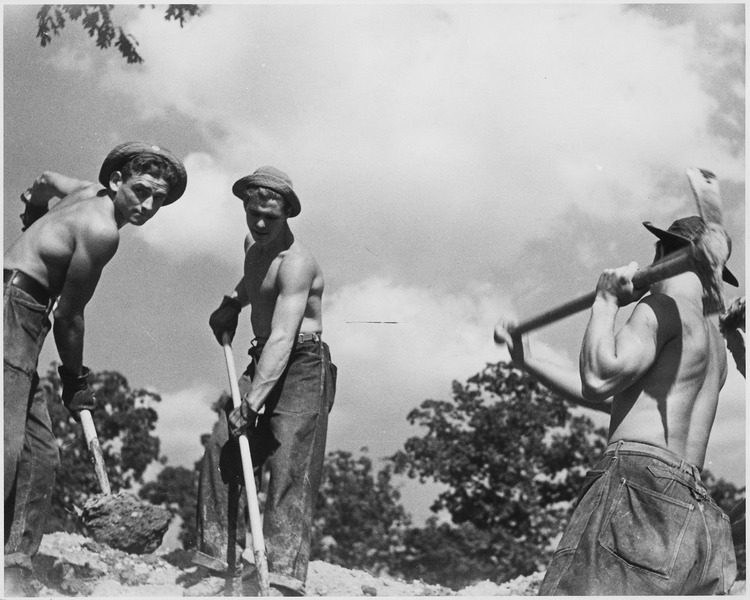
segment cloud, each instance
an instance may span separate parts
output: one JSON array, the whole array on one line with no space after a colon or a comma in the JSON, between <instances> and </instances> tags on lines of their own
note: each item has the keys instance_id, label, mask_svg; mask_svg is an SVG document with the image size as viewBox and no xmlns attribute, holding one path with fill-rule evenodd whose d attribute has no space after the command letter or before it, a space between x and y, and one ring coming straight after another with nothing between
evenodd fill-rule
<instances>
[{"instance_id":1,"label":"cloud","mask_svg":"<svg viewBox=\"0 0 750 600\"><path fill-rule=\"evenodd\" d=\"M746 459L745 450L746 446L745 427L746 403L746 381L734 367L734 363L731 355L727 354L729 371L726 383L720 395L719 402L706 453L705 468L711 471L715 476L724 478L734 482L739 482L744 486Z\"/></svg>"},{"instance_id":2,"label":"cloud","mask_svg":"<svg viewBox=\"0 0 750 600\"><path fill-rule=\"evenodd\" d=\"M440 294L428 288L396 284L385 279L374 278L344 286L328 295L324 302L324 338L330 345L333 359L339 369L336 403L332 412L329 447L356 450L367 445L375 459L400 449L406 436L419 433L406 422L406 414L428 398L450 398L452 380L463 380L482 370L487 363L500 360L502 352L497 349L492 338L494 323L503 306L502 296L486 286L474 286L459 294Z\"/></svg>"},{"instance_id":3,"label":"cloud","mask_svg":"<svg viewBox=\"0 0 750 600\"><path fill-rule=\"evenodd\" d=\"M454 7L412 6L214 5L182 29L163 22L156 11L139 11L131 27L148 62L138 71L113 60L103 78L105 86L133 96L145 118L175 110L201 127L214 168L237 174L259 164L276 164L290 173L303 198L303 219L313 231L353 229L368 248L391 245L396 258L421 252L434 258L471 238L480 256L496 252L498 239L511 248L548 229L552 219L573 205L607 220L639 217L660 197L662 211L690 201L684 182L684 167L693 164L720 166L722 179L744 178L743 156L733 155L726 140L711 129L719 105L708 82L712 74L704 48L691 24L667 27L653 16L618 5L554 6L487 5ZM742 45L726 42L717 68L742 56ZM222 253L225 248L197 245L185 250ZM226 195L228 180L215 180L216 191ZM183 218L192 220L204 216L196 210Z\"/></svg>"},{"instance_id":4,"label":"cloud","mask_svg":"<svg viewBox=\"0 0 750 600\"><path fill-rule=\"evenodd\" d=\"M167 457L169 466L181 466L192 469L195 462L201 458L203 450L200 441L200 436L205 433L210 433L217 416L211 409L211 405L220 397L221 390L206 384L199 384L193 387L161 394L162 401L155 407L159 416L155 430L155 435L161 439L161 455Z\"/></svg>"},{"instance_id":5,"label":"cloud","mask_svg":"<svg viewBox=\"0 0 750 600\"><path fill-rule=\"evenodd\" d=\"M184 195L175 204L161 209L156 218L137 230L138 236L154 247L162 250L174 260L179 262L192 261L199 255L211 255L235 263L242 256L244 240L247 232L242 204L231 192L231 186L234 180L211 156L201 153L194 153L187 156L184 161L188 176L188 186Z\"/></svg>"}]
</instances>

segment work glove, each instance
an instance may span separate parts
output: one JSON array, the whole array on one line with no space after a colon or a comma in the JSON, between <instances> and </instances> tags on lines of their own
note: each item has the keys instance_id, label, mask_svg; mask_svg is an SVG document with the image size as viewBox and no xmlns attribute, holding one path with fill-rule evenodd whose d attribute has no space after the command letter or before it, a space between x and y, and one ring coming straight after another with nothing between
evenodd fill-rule
<instances>
[{"instance_id":1,"label":"work glove","mask_svg":"<svg viewBox=\"0 0 750 600\"><path fill-rule=\"evenodd\" d=\"M244 399L237 408L228 413L228 424L230 437L236 439L243 434L250 435L257 425L258 413L251 408Z\"/></svg>"},{"instance_id":2,"label":"work glove","mask_svg":"<svg viewBox=\"0 0 750 600\"><path fill-rule=\"evenodd\" d=\"M31 189L24 191L21 195L21 199L25 206L25 210L20 216L23 226L22 231L26 231L30 226L50 210L46 204L43 205L31 204Z\"/></svg>"},{"instance_id":3,"label":"work glove","mask_svg":"<svg viewBox=\"0 0 750 600\"><path fill-rule=\"evenodd\" d=\"M235 298L224 296L219 308L212 313L209 319L209 324L219 344L223 345L223 336L225 332L229 334L230 342L233 338L238 324L238 318L242 308L241 303Z\"/></svg>"},{"instance_id":4,"label":"work glove","mask_svg":"<svg viewBox=\"0 0 750 600\"><path fill-rule=\"evenodd\" d=\"M248 435L249 448L255 476L259 477L262 466L268 458L280 445L269 428L260 423ZM221 449L219 465L222 481L226 484L235 483L241 486L245 485L240 447L238 437L230 437Z\"/></svg>"},{"instance_id":5,"label":"work glove","mask_svg":"<svg viewBox=\"0 0 750 600\"><path fill-rule=\"evenodd\" d=\"M236 484L244 487L244 478L240 448L239 443L239 438L230 437L227 442L223 445L220 453L219 466L222 482L225 484Z\"/></svg>"},{"instance_id":6,"label":"work glove","mask_svg":"<svg viewBox=\"0 0 750 600\"><path fill-rule=\"evenodd\" d=\"M83 410L93 411L96 406L96 401L93 390L89 386L87 378L90 372L88 368L84 366L80 375L72 375L63 365L57 368L63 386L62 395L62 401L64 405L69 411L76 421L80 421L80 412Z\"/></svg>"}]
</instances>

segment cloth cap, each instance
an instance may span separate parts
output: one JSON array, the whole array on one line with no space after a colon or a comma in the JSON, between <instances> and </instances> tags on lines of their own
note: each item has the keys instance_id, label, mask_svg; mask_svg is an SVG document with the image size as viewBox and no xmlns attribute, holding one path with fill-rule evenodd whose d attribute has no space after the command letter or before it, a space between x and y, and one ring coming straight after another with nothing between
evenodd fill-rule
<instances>
[{"instance_id":1,"label":"cloth cap","mask_svg":"<svg viewBox=\"0 0 750 600\"><path fill-rule=\"evenodd\" d=\"M121 170L124 165L133 158L139 155L150 155L159 157L171 165L177 174L177 181L169 182L169 190L164 205L172 204L183 195L187 184L187 174L183 163L170 151L162 147L141 142L126 142L115 147L104 160L99 173L99 181L103 186L108 187L111 174L116 171Z\"/></svg>"},{"instance_id":2,"label":"cloth cap","mask_svg":"<svg viewBox=\"0 0 750 600\"><path fill-rule=\"evenodd\" d=\"M646 228L660 239L667 250L674 250L689 245L701 235L705 229L706 225L702 218L698 216L691 216L675 220L666 231L654 226L648 221L642 223ZM722 277L725 282L733 286L738 287L739 283L737 279L725 265L722 273ZM730 255L731 253L731 240L729 240Z\"/></svg>"},{"instance_id":3,"label":"cloth cap","mask_svg":"<svg viewBox=\"0 0 750 600\"><path fill-rule=\"evenodd\" d=\"M253 174L240 178L233 184L232 191L234 195L244 201L246 200L246 193L249 188L266 188L274 191L280 194L289 203L291 211L289 217L294 217L301 213L301 207L299 199L293 189L291 178L285 173L275 167L269 166L265 166L257 169Z\"/></svg>"}]
</instances>

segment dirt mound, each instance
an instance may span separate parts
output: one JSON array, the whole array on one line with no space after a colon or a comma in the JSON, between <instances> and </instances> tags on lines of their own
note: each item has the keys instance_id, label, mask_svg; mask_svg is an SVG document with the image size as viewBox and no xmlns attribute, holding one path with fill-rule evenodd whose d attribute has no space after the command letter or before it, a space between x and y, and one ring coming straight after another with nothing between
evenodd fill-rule
<instances>
[{"instance_id":1,"label":"dirt mound","mask_svg":"<svg viewBox=\"0 0 750 600\"><path fill-rule=\"evenodd\" d=\"M108 597L113 596L182 596L187 589L199 581L202 575L191 562L191 552L180 550L164 553L137 555L115 549L79 534L65 534L60 532L44 536L40 550L34 561L36 581L29 583L28 595L45 597L78 596ZM314 560L310 565L307 584L307 594L313 596L384 596L535 595L542 575L538 573L526 578L520 578L499 586L489 582L483 582L457 593L447 588L418 581L409 582L389 577L378 577L363 571L348 569Z\"/></svg>"},{"instance_id":2,"label":"dirt mound","mask_svg":"<svg viewBox=\"0 0 750 600\"><path fill-rule=\"evenodd\" d=\"M202 575L191 562L191 552L182 550L154 554L136 555L117 550L79 534L54 533L44 536L40 550L34 561L36 581L30 582L27 595L46 597L77 596L109 597L114 596L146 597L169 596L183 596L185 591L200 580ZM543 573L518 578L500 585L485 581L455 592L447 588L418 581L409 582L387 577L378 577L363 571L348 569L314 560L310 564L307 583L307 595L314 596L524 596L537 594ZM745 594L744 582L737 582L731 592Z\"/></svg>"}]
</instances>

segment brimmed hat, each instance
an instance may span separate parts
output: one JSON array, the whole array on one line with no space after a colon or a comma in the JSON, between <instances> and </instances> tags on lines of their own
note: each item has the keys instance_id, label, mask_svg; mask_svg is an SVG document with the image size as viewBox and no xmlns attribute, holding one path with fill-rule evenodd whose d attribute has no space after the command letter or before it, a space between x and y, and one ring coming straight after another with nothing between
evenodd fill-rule
<instances>
[{"instance_id":1,"label":"brimmed hat","mask_svg":"<svg viewBox=\"0 0 750 600\"><path fill-rule=\"evenodd\" d=\"M240 178L233 184L232 191L234 195L244 201L246 200L246 193L249 188L256 188L263 187L274 191L280 194L289 203L291 211L289 217L296 217L301 211L301 207L300 202L292 186L292 180L287 174L276 168L271 166L265 166L257 169L253 174Z\"/></svg>"},{"instance_id":2,"label":"brimmed hat","mask_svg":"<svg viewBox=\"0 0 750 600\"><path fill-rule=\"evenodd\" d=\"M108 187L111 174L119 170L130 160L139 155L150 155L159 157L169 163L177 173L177 181L169 184L169 190L164 205L171 204L182 196L186 188L187 182L187 174L183 163L170 151L162 147L141 142L126 142L115 147L104 160L99 173L99 182L106 187Z\"/></svg>"},{"instance_id":3,"label":"brimmed hat","mask_svg":"<svg viewBox=\"0 0 750 600\"><path fill-rule=\"evenodd\" d=\"M666 231L652 225L651 222L643 222L643 225L651 232L658 237L665 246L670 249L677 249L683 247L692 243L698 236L702 234L706 226L702 218L698 216L691 216L675 220ZM739 283L737 279L725 265L722 274L723 281L733 286L739 287ZM730 253L731 255L731 241L728 237Z\"/></svg>"}]
</instances>

